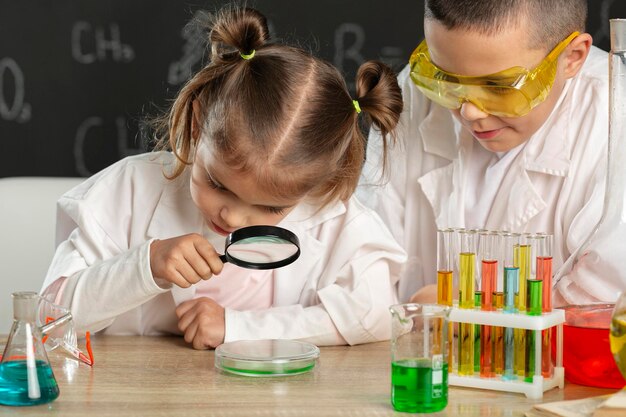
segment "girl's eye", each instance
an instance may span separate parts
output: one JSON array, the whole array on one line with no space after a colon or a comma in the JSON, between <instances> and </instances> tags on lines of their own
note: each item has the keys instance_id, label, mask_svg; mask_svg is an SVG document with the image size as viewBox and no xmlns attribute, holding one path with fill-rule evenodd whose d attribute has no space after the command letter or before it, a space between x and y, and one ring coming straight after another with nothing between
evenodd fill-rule
<instances>
[{"instance_id":1,"label":"girl's eye","mask_svg":"<svg viewBox=\"0 0 626 417\"><path fill-rule=\"evenodd\" d=\"M269 207L264 208L269 212L273 214L280 215L282 215L284 211L285 210L281 208Z\"/></svg>"},{"instance_id":2,"label":"girl's eye","mask_svg":"<svg viewBox=\"0 0 626 417\"><path fill-rule=\"evenodd\" d=\"M210 175L207 175L207 182L209 186L213 189L222 190L224 190L224 187L222 186L214 180L212 179Z\"/></svg>"}]
</instances>

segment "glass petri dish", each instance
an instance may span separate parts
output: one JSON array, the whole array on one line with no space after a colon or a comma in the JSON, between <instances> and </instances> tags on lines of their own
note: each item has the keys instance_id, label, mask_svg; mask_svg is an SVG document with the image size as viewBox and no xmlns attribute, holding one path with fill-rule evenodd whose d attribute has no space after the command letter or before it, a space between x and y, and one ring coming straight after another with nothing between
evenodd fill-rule
<instances>
[{"instance_id":1,"label":"glass petri dish","mask_svg":"<svg viewBox=\"0 0 626 417\"><path fill-rule=\"evenodd\" d=\"M320 353L319 348L309 343L290 340L245 340L225 343L217 347L215 351L215 367L225 372L240 375L262 377L284 376L301 374L312 370Z\"/></svg>"}]
</instances>

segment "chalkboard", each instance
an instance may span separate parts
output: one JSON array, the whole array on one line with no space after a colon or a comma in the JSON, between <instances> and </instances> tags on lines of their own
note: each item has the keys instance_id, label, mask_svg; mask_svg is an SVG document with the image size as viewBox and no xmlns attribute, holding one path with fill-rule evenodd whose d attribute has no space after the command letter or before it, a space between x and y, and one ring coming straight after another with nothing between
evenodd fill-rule
<instances>
[{"instance_id":1,"label":"chalkboard","mask_svg":"<svg viewBox=\"0 0 626 417\"><path fill-rule=\"evenodd\" d=\"M138 0L89 1L85 0L0 0L0 153L2 157L0 176L89 176L123 157L147 150L149 145L142 121L159 108L165 108L189 75L203 64L204 40L185 26L198 10L216 10L224 1ZM398 71L405 63L410 53L423 36L423 1L407 0L382 1L378 0L259 0L246 3L257 8L268 17L273 37L302 45L334 63L351 83L360 63L368 59L382 59ZM626 2L617 0L590 0L588 28L597 46L609 50L608 18L626 17Z\"/></svg>"}]
</instances>

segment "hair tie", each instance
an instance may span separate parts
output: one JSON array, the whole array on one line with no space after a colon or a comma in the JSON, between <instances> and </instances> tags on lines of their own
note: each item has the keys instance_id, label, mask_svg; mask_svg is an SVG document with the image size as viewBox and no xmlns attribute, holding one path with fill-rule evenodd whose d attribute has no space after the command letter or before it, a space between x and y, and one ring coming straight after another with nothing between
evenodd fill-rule
<instances>
[{"instance_id":1,"label":"hair tie","mask_svg":"<svg viewBox=\"0 0 626 417\"><path fill-rule=\"evenodd\" d=\"M361 109L358 100L352 100L353 105L358 115L359 114L360 114L362 110Z\"/></svg>"},{"instance_id":2,"label":"hair tie","mask_svg":"<svg viewBox=\"0 0 626 417\"><path fill-rule=\"evenodd\" d=\"M255 55L255 50L253 49L249 54L245 54L240 52L240 56L245 60L249 60L253 58Z\"/></svg>"}]
</instances>

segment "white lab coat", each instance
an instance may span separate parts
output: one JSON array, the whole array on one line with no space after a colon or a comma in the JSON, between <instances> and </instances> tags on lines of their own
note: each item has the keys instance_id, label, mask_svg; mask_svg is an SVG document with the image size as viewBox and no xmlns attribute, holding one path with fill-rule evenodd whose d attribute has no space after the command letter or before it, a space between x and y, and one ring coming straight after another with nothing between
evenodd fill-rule
<instances>
[{"instance_id":1,"label":"white lab coat","mask_svg":"<svg viewBox=\"0 0 626 417\"><path fill-rule=\"evenodd\" d=\"M578 76L568 81L558 103L546 122L529 140L504 176L484 225L486 229L519 232L545 232L554 234L554 270L562 277L555 289L555 303L583 303L597 301L614 301L619 290L626 288L626 273L608 273L613 270L624 271L626 264L626 238L610 243L623 246L621 259L606 259L602 247L587 247L560 270L565 261L574 256L593 231L601 217L606 177L608 133L608 60L606 52L593 47ZM409 258L399 283L399 298L406 301L419 287L436 282L436 228L465 227L464 193L467 186L467 159L472 146L480 146L448 110L427 100L411 82L408 65L399 76L404 98L404 108L398 131L398 143L391 149L388 174L381 180L382 155L380 134L372 129L368 143L367 161L357 194L362 202L378 212L407 252ZM582 257L583 252L594 256Z\"/></svg>"},{"instance_id":2,"label":"white lab coat","mask_svg":"<svg viewBox=\"0 0 626 417\"><path fill-rule=\"evenodd\" d=\"M59 245L43 286L43 291L60 277L68 277L60 294L60 303L71 308L79 330L105 330L110 334L137 334L152 335L168 333L180 334L174 310L176 305L194 296L195 288L161 288L150 275L149 246L152 240L206 231L206 224L190 197L188 170L172 182L163 177L164 164L171 164L174 158L170 153L160 152L125 158L92 177L64 195L58 202L57 240ZM295 263L273 271L274 287L272 308L259 311L236 311L227 308L225 316L225 340L288 338L306 340L319 345L356 344L388 339L390 335L389 305L397 301L394 288L405 254L376 214L363 206L353 197L347 204L338 203L319 211L304 203L296 207L279 225L292 231L299 237L302 255Z\"/></svg>"}]
</instances>

